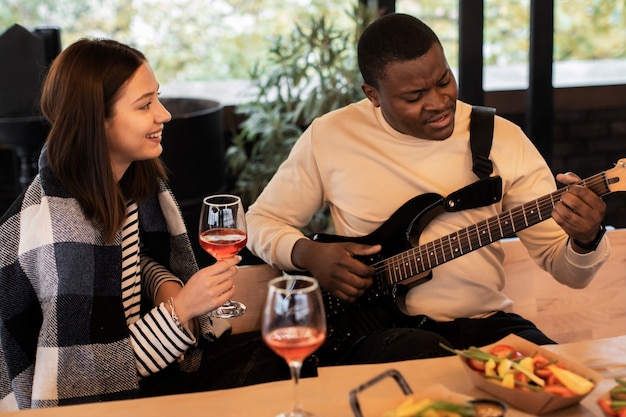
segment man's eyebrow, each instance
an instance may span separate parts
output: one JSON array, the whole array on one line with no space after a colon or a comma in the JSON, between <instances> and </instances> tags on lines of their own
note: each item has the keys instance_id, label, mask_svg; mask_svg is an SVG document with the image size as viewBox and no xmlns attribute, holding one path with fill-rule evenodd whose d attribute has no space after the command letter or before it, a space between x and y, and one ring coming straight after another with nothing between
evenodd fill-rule
<instances>
[{"instance_id":1,"label":"man's eyebrow","mask_svg":"<svg viewBox=\"0 0 626 417\"><path fill-rule=\"evenodd\" d=\"M449 67L444 72L440 78L439 81L441 81L449 75L451 71Z\"/></svg>"},{"instance_id":2,"label":"man's eyebrow","mask_svg":"<svg viewBox=\"0 0 626 417\"><path fill-rule=\"evenodd\" d=\"M403 94L419 94L425 91L429 90L430 87L426 87L424 88L419 88L412 90L403 92ZM450 68L447 68L438 80L437 82L440 82L444 80L451 72Z\"/></svg>"}]
</instances>

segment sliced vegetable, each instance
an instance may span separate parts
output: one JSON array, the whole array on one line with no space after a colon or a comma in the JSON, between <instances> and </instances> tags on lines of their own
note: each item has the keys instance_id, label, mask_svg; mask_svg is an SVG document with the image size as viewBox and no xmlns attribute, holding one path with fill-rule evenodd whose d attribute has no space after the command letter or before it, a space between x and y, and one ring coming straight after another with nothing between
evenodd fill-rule
<instances>
[{"instance_id":1,"label":"sliced vegetable","mask_svg":"<svg viewBox=\"0 0 626 417\"><path fill-rule=\"evenodd\" d=\"M383 417L473 417L475 414L473 406L466 404L462 404L443 401L434 401L427 399L416 401L413 397L409 397L395 409L384 414Z\"/></svg>"},{"instance_id":2,"label":"sliced vegetable","mask_svg":"<svg viewBox=\"0 0 626 417\"><path fill-rule=\"evenodd\" d=\"M618 378L616 381L619 384L613 388L610 392L610 396L612 400L617 400L626 401L626 381L622 380Z\"/></svg>"},{"instance_id":3,"label":"sliced vegetable","mask_svg":"<svg viewBox=\"0 0 626 417\"><path fill-rule=\"evenodd\" d=\"M484 372L485 368L486 362L481 360L475 359L471 359L471 357L468 361L469 366L473 369L480 372Z\"/></svg>"},{"instance_id":4,"label":"sliced vegetable","mask_svg":"<svg viewBox=\"0 0 626 417\"><path fill-rule=\"evenodd\" d=\"M561 368L555 365L549 365L548 367L564 386L568 388L578 395L584 395L591 391L594 387L594 383L588 379L566 369Z\"/></svg>"},{"instance_id":5,"label":"sliced vegetable","mask_svg":"<svg viewBox=\"0 0 626 417\"><path fill-rule=\"evenodd\" d=\"M514 361L512 364L513 368L514 368L519 371L526 375L531 381L542 387L546 385L544 380L533 373L521 367L517 364Z\"/></svg>"},{"instance_id":6,"label":"sliced vegetable","mask_svg":"<svg viewBox=\"0 0 626 417\"><path fill-rule=\"evenodd\" d=\"M515 383L514 376L512 373L508 373L503 376L503 378L501 384L504 387L512 389L515 388Z\"/></svg>"},{"instance_id":7,"label":"sliced vegetable","mask_svg":"<svg viewBox=\"0 0 626 417\"><path fill-rule=\"evenodd\" d=\"M515 359L522 358L524 355L520 352L516 350L513 346L502 344L498 344L490 349L489 353L500 358L513 360Z\"/></svg>"},{"instance_id":8,"label":"sliced vegetable","mask_svg":"<svg viewBox=\"0 0 626 417\"><path fill-rule=\"evenodd\" d=\"M428 399L424 399L420 401L416 401L413 397L408 397L398 406L394 409L389 411L382 416L385 417L410 417L414 416L421 410L430 405L432 401Z\"/></svg>"},{"instance_id":9,"label":"sliced vegetable","mask_svg":"<svg viewBox=\"0 0 626 417\"><path fill-rule=\"evenodd\" d=\"M534 372L535 370L534 362L533 358L529 357L525 357L519 361L519 366L524 369L525 369L530 372Z\"/></svg>"},{"instance_id":10,"label":"sliced vegetable","mask_svg":"<svg viewBox=\"0 0 626 417\"><path fill-rule=\"evenodd\" d=\"M543 389L543 391L554 395L566 398L576 396L577 394L575 393L570 389L565 386L561 385L546 385Z\"/></svg>"},{"instance_id":11,"label":"sliced vegetable","mask_svg":"<svg viewBox=\"0 0 626 417\"><path fill-rule=\"evenodd\" d=\"M484 374L487 376L496 376L496 370L495 372L496 366L496 362L491 358L490 358L485 362L484 370Z\"/></svg>"},{"instance_id":12,"label":"sliced vegetable","mask_svg":"<svg viewBox=\"0 0 626 417\"><path fill-rule=\"evenodd\" d=\"M617 412L613 410L612 406L611 405L611 401L607 399L601 398L597 400L597 403L601 409L606 415L611 416L617 416Z\"/></svg>"},{"instance_id":13,"label":"sliced vegetable","mask_svg":"<svg viewBox=\"0 0 626 417\"><path fill-rule=\"evenodd\" d=\"M465 404L460 404L448 402L440 401L434 401L423 410L417 414L417 417L427 417L429 411L435 411L438 413L437 416L442 416L449 415L446 413L453 413L461 417L473 417L475 414L475 410L471 405Z\"/></svg>"},{"instance_id":14,"label":"sliced vegetable","mask_svg":"<svg viewBox=\"0 0 626 417\"><path fill-rule=\"evenodd\" d=\"M497 368L497 372L498 376L503 377L503 378L508 374L511 369L513 363L511 360L507 359L502 359Z\"/></svg>"},{"instance_id":15,"label":"sliced vegetable","mask_svg":"<svg viewBox=\"0 0 626 417\"><path fill-rule=\"evenodd\" d=\"M609 391L609 398L598 398L597 403L604 413L605 415L613 417L626 417L626 399L621 398L626 386L626 380L616 378L615 381L617 385Z\"/></svg>"}]
</instances>

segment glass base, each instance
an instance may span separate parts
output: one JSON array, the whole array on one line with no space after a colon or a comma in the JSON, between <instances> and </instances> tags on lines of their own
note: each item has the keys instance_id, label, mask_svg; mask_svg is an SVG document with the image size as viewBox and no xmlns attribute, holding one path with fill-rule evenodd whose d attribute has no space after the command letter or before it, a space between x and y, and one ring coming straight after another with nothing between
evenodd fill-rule
<instances>
[{"instance_id":1,"label":"glass base","mask_svg":"<svg viewBox=\"0 0 626 417\"><path fill-rule=\"evenodd\" d=\"M233 318L241 316L246 313L246 307L243 303L236 301L229 300L221 306L215 310L210 313L213 317L225 319Z\"/></svg>"}]
</instances>

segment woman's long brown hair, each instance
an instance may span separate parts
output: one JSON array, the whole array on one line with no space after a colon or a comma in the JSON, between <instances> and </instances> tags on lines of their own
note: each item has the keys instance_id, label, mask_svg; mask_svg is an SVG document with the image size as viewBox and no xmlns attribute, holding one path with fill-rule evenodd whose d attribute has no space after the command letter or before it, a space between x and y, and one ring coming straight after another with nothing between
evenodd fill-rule
<instances>
[{"instance_id":1,"label":"woman's long brown hair","mask_svg":"<svg viewBox=\"0 0 626 417\"><path fill-rule=\"evenodd\" d=\"M166 172L160 158L133 162L119 182L115 178L110 162L105 131L105 120L112 116L113 106L120 96L127 82L146 59L140 51L112 40L94 40L82 39L65 49L53 62L43 87L41 102L42 111L51 126L47 141L47 157L51 170L79 203L87 217L101 224L105 240L110 243L114 241L117 232L123 225L127 215L126 201L130 199L141 201L157 191L160 178L166 180Z\"/></svg>"}]
</instances>

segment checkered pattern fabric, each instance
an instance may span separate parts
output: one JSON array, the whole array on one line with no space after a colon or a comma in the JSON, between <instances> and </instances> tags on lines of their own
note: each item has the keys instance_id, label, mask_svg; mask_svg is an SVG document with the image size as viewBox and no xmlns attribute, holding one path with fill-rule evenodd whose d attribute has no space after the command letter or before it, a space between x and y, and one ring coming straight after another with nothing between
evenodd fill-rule
<instances>
[{"instance_id":1,"label":"checkered pattern fabric","mask_svg":"<svg viewBox=\"0 0 626 417\"><path fill-rule=\"evenodd\" d=\"M40 173L26 191L0 220L0 350L0 410L20 408L56 406L78 403L132 398L137 396L139 379L124 312L121 290L122 257L120 232L112 244L106 244L98 224L86 219L76 200L71 197L49 170L42 157ZM170 191L162 184L160 192L154 198L139 205L139 223L142 242L152 257L184 281L198 269L179 209Z\"/></svg>"}]
</instances>

